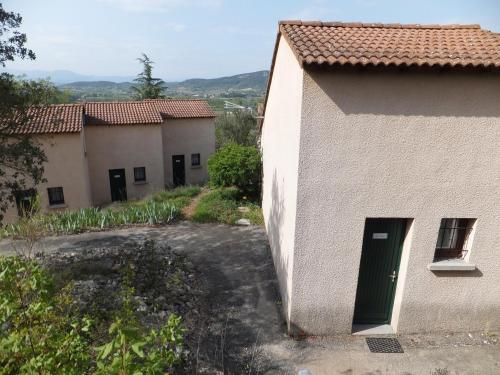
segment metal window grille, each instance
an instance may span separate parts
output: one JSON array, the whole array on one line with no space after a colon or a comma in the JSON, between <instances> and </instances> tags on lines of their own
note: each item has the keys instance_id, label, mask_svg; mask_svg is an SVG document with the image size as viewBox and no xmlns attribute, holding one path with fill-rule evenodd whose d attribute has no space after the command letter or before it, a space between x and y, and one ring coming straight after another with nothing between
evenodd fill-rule
<instances>
[{"instance_id":1,"label":"metal window grille","mask_svg":"<svg viewBox=\"0 0 500 375\"><path fill-rule=\"evenodd\" d=\"M200 154L201 153L194 153L196 154L191 154L191 165L194 166L199 166L201 161Z\"/></svg>"},{"instance_id":2,"label":"metal window grille","mask_svg":"<svg viewBox=\"0 0 500 375\"><path fill-rule=\"evenodd\" d=\"M62 187L51 187L53 188L48 188L49 204L52 205L64 204L65 203L63 189Z\"/></svg>"},{"instance_id":3,"label":"metal window grille","mask_svg":"<svg viewBox=\"0 0 500 375\"><path fill-rule=\"evenodd\" d=\"M473 226L474 220L468 219L452 218L454 219L442 219L439 231L434 259L436 260L451 259L461 259L466 255L468 247L468 240Z\"/></svg>"},{"instance_id":4,"label":"metal window grille","mask_svg":"<svg viewBox=\"0 0 500 375\"><path fill-rule=\"evenodd\" d=\"M145 167L135 167L134 170L134 181L137 182L141 182L146 181L146 172Z\"/></svg>"}]
</instances>

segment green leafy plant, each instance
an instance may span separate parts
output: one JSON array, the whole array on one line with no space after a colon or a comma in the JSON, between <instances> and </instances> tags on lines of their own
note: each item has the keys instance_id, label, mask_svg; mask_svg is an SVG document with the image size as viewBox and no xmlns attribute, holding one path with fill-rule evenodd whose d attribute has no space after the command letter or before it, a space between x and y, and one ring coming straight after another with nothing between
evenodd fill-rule
<instances>
[{"instance_id":1,"label":"green leafy plant","mask_svg":"<svg viewBox=\"0 0 500 375\"><path fill-rule=\"evenodd\" d=\"M165 374L182 360L182 350L184 330L181 326L181 318L175 315L170 315L166 324L158 330L153 329L145 336L137 326L125 324L123 320L117 318L111 325L109 331L111 341L97 348L97 369L96 374L109 375L113 374L122 375L149 374Z\"/></svg>"},{"instance_id":2,"label":"green leafy plant","mask_svg":"<svg viewBox=\"0 0 500 375\"><path fill-rule=\"evenodd\" d=\"M3 328L0 334L0 374L79 374L88 372L90 359L89 340L88 333L92 323L90 319L85 317L80 319L71 313L71 293L70 286L55 294L53 290L52 280L38 264L31 260L19 257L1 257L0 262L0 323Z\"/></svg>"},{"instance_id":3,"label":"green leafy plant","mask_svg":"<svg viewBox=\"0 0 500 375\"><path fill-rule=\"evenodd\" d=\"M181 318L173 314L169 316L167 322L159 329L153 329L146 333L139 323L134 310L135 304L133 299L134 290L132 286L133 270L127 266L124 271L124 279L122 287L122 306L109 329L110 341L97 348L97 369L96 374L108 375L165 374L182 360L183 339L185 331L181 324ZM147 246L154 247L154 243L149 242Z\"/></svg>"},{"instance_id":4,"label":"green leafy plant","mask_svg":"<svg viewBox=\"0 0 500 375\"><path fill-rule=\"evenodd\" d=\"M50 275L33 260L19 257L0 257L0 264L0 359L0 375L29 374L49 375L104 374L109 375L166 374L183 360L184 329L179 316L172 314L161 328L148 330L141 325L136 314L134 297L135 291L132 285L134 274L131 267L125 267L121 296L121 306L110 325L104 338L94 329L95 323L88 317L80 317L72 298L72 283L56 292ZM98 341L105 344L96 347ZM151 241L148 246L155 246Z\"/></svg>"},{"instance_id":5,"label":"green leafy plant","mask_svg":"<svg viewBox=\"0 0 500 375\"><path fill-rule=\"evenodd\" d=\"M208 161L208 170L211 186L216 187L236 187L244 193L256 198L260 194L262 171L262 164L260 152L254 147L243 146L231 143L218 150Z\"/></svg>"}]
</instances>

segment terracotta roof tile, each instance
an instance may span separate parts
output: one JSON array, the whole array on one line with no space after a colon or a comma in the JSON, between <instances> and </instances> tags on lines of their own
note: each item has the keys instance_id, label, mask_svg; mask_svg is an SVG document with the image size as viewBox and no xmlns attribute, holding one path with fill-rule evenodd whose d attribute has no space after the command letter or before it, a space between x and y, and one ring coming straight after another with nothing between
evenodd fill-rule
<instances>
[{"instance_id":1,"label":"terracotta roof tile","mask_svg":"<svg viewBox=\"0 0 500 375\"><path fill-rule=\"evenodd\" d=\"M321 65L334 66L338 65L363 66L367 65L380 66L418 66L443 67L447 66L465 68L471 67L492 68L500 68L500 34L481 29L479 25L416 25L326 22L280 21L280 32L289 43L301 64L306 65Z\"/></svg>"},{"instance_id":2,"label":"terracotta roof tile","mask_svg":"<svg viewBox=\"0 0 500 375\"><path fill-rule=\"evenodd\" d=\"M62 133L68 133L81 132L83 125L83 112L84 108L82 104L61 104L42 107L34 107L30 108L27 114L28 122L20 126L15 131L16 134L39 134Z\"/></svg>"},{"instance_id":3,"label":"terracotta roof tile","mask_svg":"<svg viewBox=\"0 0 500 375\"><path fill-rule=\"evenodd\" d=\"M211 108L206 100L196 99L157 99L155 100L150 100L150 102L154 103L161 114L165 118L179 119L186 118L212 118L217 116Z\"/></svg>"},{"instance_id":4,"label":"terracotta roof tile","mask_svg":"<svg viewBox=\"0 0 500 375\"><path fill-rule=\"evenodd\" d=\"M154 100L115 102L89 102L85 103L85 111L88 125L119 125L142 124L155 124L162 123L164 119L171 118L175 119L180 118L198 118L215 117L216 115L205 100L195 99L154 99Z\"/></svg>"},{"instance_id":5,"label":"terracotta roof tile","mask_svg":"<svg viewBox=\"0 0 500 375\"><path fill-rule=\"evenodd\" d=\"M29 120L27 124L19 127L15 132L21 134L68 133L81 131L84 125L105 125L161 124L166 119L197 118L212 118L216 115L205 100L197 99L158 99L153 100L115 102L89 102L82 104L65 104L31 108L28 113Z\"/></svg>"},{"instance_id":6,"label":"terracotta roof tile","mask_svg":"<svg viewBox=\"0 0 500 375\"><path fill-rule=\"evenodd\" d=\"M86 102L85 104L86 123L90 125L120 125L143 124L159 124L163 122L162 118L154 103L147 101L128 101L124 102Z\"/></svg>"}]
</instances>

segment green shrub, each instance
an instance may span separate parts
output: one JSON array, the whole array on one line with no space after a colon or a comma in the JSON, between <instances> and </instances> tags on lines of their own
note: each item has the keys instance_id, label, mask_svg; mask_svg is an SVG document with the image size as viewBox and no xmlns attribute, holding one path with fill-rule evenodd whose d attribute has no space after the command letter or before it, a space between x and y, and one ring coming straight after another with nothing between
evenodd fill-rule
<instances>
[{"instance_id":1,"label":"green shrub","mask_svg":"<svg viewBox=\"0 0 500 375\"><path fill-rule=\"evenodd\" d=\"M27 374L59 375L95 374L118 375L149 374L165 374L182 360L185 329L181 325L181 318L172 313L161 328L148 331L139 324L134 307L134 289L129 285L132 274L126 277L122 289L122 306L108 330L108 337L103 345L95 347L95 343L103 340L98 331L93 329L93 322L87 317L80 317L78 312L74 311L71 284L55 293L52 277L34 261L19 257L0 257L0 349L0 375Z\"/></svg>"},{"instance_id":2,"label":"green shrub","mask_svg":"<svg viewBox=\"0 0 500 375\"><path fill-rule=\"evenodd\" d=\"M262 171L262 164L260 152L254 147L243 146L232 143L225 146L218 150L208 161L208 170L211 186L216 187L237 187L245 194L257 197L260 193Z\"/></svg>"},{"instance_id":3,"label":"green shrub","mask_svg":"<svg viewBox=\"0 0 500 375\"><path fill-rule=\"evenodd\" d=\"M88 333L92 322L87 318L80 319L71 313L71 291L67 288L56 294L53 290L51 278L47 274L36 262L19 257L0 257L0 324L3 328L0 332L0 374L80 374L89 372L90 348Z\"/></svg>"}]
</instances>

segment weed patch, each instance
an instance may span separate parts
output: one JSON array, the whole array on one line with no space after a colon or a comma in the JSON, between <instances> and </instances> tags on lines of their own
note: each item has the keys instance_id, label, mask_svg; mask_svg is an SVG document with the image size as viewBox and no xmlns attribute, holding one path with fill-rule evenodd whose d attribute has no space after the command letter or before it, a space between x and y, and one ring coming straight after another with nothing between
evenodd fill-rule
<instances>
[{"instance_id":1,"label":"weed patch","mask_svg":"<svg viewBox=\"0 0 500 375\"><path fill-rule=\"evenodd\" d=\"M196 207L192 217L193 221L200 222L216 222L228 224L234 224L237 220L242 218L250 220L251 224L261 225L263 222L262 214L260 206L254 202L248 202L237 188L220 188L212 191L201 198Z\"/></svg>"}]
</instances>

